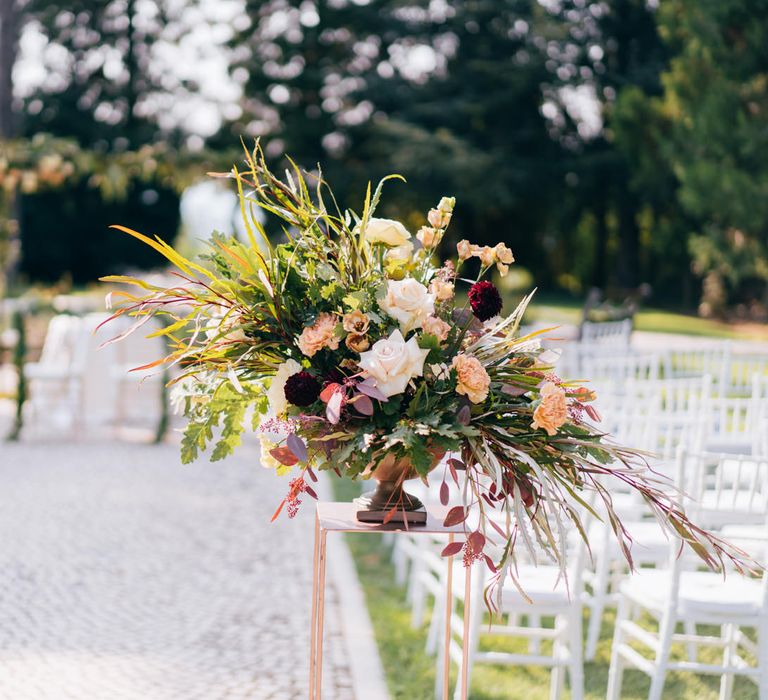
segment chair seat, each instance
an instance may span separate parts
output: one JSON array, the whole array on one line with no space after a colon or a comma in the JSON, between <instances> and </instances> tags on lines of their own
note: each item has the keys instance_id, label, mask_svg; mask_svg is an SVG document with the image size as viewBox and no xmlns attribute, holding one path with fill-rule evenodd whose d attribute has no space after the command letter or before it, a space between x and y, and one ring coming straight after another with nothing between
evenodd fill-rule
<instances>
[{"instance_id":1,"label":"chair seat","mask_svg":"<svg viewBox=\"0 0 768 700\"><path fill-rule=\"evenodd\" d=\"M631 553L636 563L665 561L668 557L669 549L669 541L668 536L656 520L646 520L642 521L628 522L623 523L631 539ZM589 530L589 544L593 553L601 551L606 543L612 556L622 556L616 536L612 531L608 534L607 543L603 530L607 525L600 523L593 523Z\"/></svg>"},{"instance_id":2,"label":"chair seat","mask_svg":"<svg viewBox=\"0 0 768 700\"><path fill-rule=\"evenodd\" d=\"M683 572L681 576L678 608L678 614L683 617L698 614L746 617L760 615L762 602L762 583L758 580L751 580L735 573L730 573L724 578L721 574L706 572ZM666 595L669 589L669 572L658 570L639 570L621 583L621 592L633 601L653 610L662 611L666 604Z\"/></svg>"},{"instance_id":3,"label":"chair seat","mask_svg":"<svg viewBox=\"0 0 768 700\"><path fill-rule=\"evenodd\" d=\"M81 377L83 374L66 365L58 366L40 363L26 363L24 366L24 374L29 379L62 380L76 379Z\"/></svg>"},{"instance_id":4,"label":"chair seat","mask_svg":"<svg viewBox=\"0 0 768 700\"><path fill-rule=\"evenodd\" d=\"M562 573L558 567L545 565L540 566L524 565L517 568L516 578L525 594L535 606L566 608L570 606L574 592L568 587ZM502 609L520 606L530 606L530 602L523 596L513 582L507 580L504 584L502 595Z\"/></svg>"}]
</instances>

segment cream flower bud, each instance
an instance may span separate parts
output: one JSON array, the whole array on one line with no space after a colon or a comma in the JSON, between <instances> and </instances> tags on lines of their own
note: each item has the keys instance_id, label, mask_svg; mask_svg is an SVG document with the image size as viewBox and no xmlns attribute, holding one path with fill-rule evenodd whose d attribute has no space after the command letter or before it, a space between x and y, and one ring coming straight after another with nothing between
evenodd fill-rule
<instances>
[{"instance_id":1,"label":"cream flower bud","mask_svg":"<svg viewBox=\"0 0 768 700\"><path fill-rule=\"evenodd\" d=\"M509 265L500 262L498 263L497 264L497 269L501 277L506 277L509 271Z\"/></svg>"},{"instance_id":2,"label":"cream flower bud","mask_svg":"<svg viewBox=\"0 0 768 700\"><path fill-rule=\"evenodd\" d=\"M480 259L482 264L487 267L493 265L496 261L496 256L495 249L488 246L484 246L478 251L477 255Z\"/></svg>"},{"instance_id":3,"label":"cream flower bud","mask_svg":"<svg viewBox=\"0 0 768 700\"><path fill-rule=\"evenodd\" d=\"M431 248L438 244L441 238L441 232L434 228L424 226L419 229L416 235L417 238L425 248Z\"/></svg>"},{"instance_id":4,"label":"cream flower bud","mask_svg":"<svg viewBox=\"0 0 768 700\"><path fill-rule=\"evenodd\" d=\"M454 283L444 281L440 279L434 279L430 282L429 291L434 294L438 301L446 301L450 299L454 296Z\"/></svg>"},{"instance_id":5,"label":"cream flower bud","mask_svg":"<svg viewBox=\"0 0 768 700\"><path fill-rule=\"evenodd\" d=\"M431 209L428 214L427 218L431 226L435 228L443 229L447 227L450 222L451 217L451 213L442 211L438 209Z\"/></svg>"},{"instance_id":6,"label":"cream flower bud","mask_svg":"<svg viewBox=\"0 0 768 700\"><path fill-rule=\"evenodd\" d=\"M472 256L472 247L467 239L462 239L457 245L457 250L459 259L463 261L466 260Z\"/></svg>"},{"instance_id":7,"label":"cream flower bud","mask_svg":"<svg viewBox=\"0 0 768 700\"><path fill-rule=\"evenodd\" d=\"M437 209L443 212L448 213L452 213L455 206L455 197L442 197L438 205Z\"/></svg>"},{"instance_id":8,"label":"cream flower bud","mask_svg":"<svg viewBox=\"0 0 768 700\"><path fill-rule=\"evenodd\" d=\"M506 265L511 265L514 261L514 257L512 251L503 243L498 243L494 248L497 260L502 263Z\"/></svg>"}]
</instances>

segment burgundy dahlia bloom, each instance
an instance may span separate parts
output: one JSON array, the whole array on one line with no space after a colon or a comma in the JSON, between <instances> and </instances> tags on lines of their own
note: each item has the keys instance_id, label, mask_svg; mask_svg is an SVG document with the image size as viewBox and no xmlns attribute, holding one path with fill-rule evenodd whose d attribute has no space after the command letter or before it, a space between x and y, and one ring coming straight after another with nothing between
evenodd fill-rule
<instances>
[{"instance_id":1,"label":"burgundy dahlia bloom","mask_svg":"<svg viewBox=\"0 0 768 700\"><path fill-rule=\"evenodd\" d=\"M297 406L308 406L318 399L321 389L320 384L316 378L308 372L301 371L290 376L285 383L284 390L286 400L290 403Z\"/></svg>"},{"instance_id":2,"label":"burgundy dahlia bloom","mask_svg":"<svg viewBox=\"0 0 768 700\"><path fill-rule=\"evenodd\" d=\"M489 281L481 281L472 285L468 293L469 301L474 315L481 321L485 321L499 314L502 308L502 299L496 287Z\"/></svg>"}]
</instances>

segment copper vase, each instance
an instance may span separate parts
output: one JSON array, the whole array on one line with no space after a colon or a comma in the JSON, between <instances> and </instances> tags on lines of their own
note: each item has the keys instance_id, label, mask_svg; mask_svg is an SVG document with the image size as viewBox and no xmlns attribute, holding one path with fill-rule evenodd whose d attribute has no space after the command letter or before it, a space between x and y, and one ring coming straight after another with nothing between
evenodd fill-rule
<instances>
[{"instance_id":1,"label":"copper vase","mask_svg":"<svg viewBox=\"0 0 768 700\"><path fill-rule=\"evenodd\" d=\"M424 524L426 520L426 511L421 500L402 489L405 481L419 477L408 458L395 459L394 455L388 455L374 467L371 466L366 470L377 483L376 489L353 500L359 509L356 515L361 522L383 523L388 522L415 524ZM444 456L444 452L432 451L433 461L429 471L433 470Z\"/></svg>"}]
</instances>

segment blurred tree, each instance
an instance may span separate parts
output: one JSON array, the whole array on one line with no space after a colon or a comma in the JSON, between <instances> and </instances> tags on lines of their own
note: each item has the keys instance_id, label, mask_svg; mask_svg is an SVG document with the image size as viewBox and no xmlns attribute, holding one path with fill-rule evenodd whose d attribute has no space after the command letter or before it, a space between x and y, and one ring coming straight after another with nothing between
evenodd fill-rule
<instances>
[{"instance_id":1,"label":"blurred tree","mask_svg":"<svg viewBox=\"0 0 768 700\"><path fill-rule=\"evenodd\" d=\"M522 265L550 272L554 253L550 214L562 193L561 147L549 137L541 110L541 85L548 77L542 33L549 30L550 17L537 2L525 0L474 0L452 3L437 3L400 11L407 19L408 33L392 43L367 82L365 93L376 106L375 117L353 133L354 147L350 153L355 165L370 160L376 164L377 175L393 171L407 175L415 227L424 223L423 208L445 194L455 194L459 200L451 228L452 240L462 236L482 244L504 240L513 247Z\"/></svg>"},{"instance_id":2,"label":"blurred tree","mask_svg":"<svg viewBox=\"0 0 768 700\"><path fill-rule=\"evenodd\" d=\"M18 31L16 4L15 0L0 0L0 139L11 139L15 134L15 116L12 109L13 93L12 71L16 61ZM8 195L4 197L0 196L0 297L4 296L15 266L17 257L17 227L14 215L15 205L15 197Z\"/></svg>"},{"instance_id":3,"label":"blurred tree","mask_svg":"<svg viewBox=\"0 0 768 700\"><path fill-rule=\"evenodd\" d=\"M20 26L32 25L45 43L39 57L46 74L45 81L26 90L19 115L20 133L29 137L42 132L76 139L81 146L101 152L125 152L160 140L177 144L181 137L178 130L166 128L162 121L163 111L176 91L190 87L164 68L157 49L161 43L176 40L184 32L183 11L187 3L173 3L167 0L75 0L65 5L44 0L27 0L21 4ZM107 225L118 221L132 227L159 232L169 242L175 237L179 222L179 203L176 191L158 182L136 180L126 188L127 198L124 203L103 199L99 191L88 186L89 174L58 193L32 193L21 196L20 217L22 244L21 271L34 280L52 281L66 275L78 283L93 280L109 269L128 264L146 266L157 262L138 250L141 246L114 241L115 234L107 230Z\"/></svg>"},{"instance_id":4,"label":"blurred tree","mask_svg":"<svg viewBox=\"0 0 768 700\"><path fill-rule=\"evenodd\" d=\"M665 92L662 107L671 127L662 134L665 153L679 181L679 202L686 213L697 221L690 245L698 272L704 277L702 313L722 313L728 301L752 302L762 294L764 307L768 306L768 171L765 156L768 142L768 1L732 0L726 3L715 0L670 0L659 7L660 31L675 54L664 77Z\"/></svg>"},{"instance_id":5,"label":"blurred tree","mask_svg":"<svg viewBox=\"0 0 768 700\"><path fill-rule=\"evenodd\" d=\"M59 136L75 137L83 146L127 150L160 138L173 140L177 135L160 124L163 111L176 91L189 87L171 71L165 70L157 47L164 41L175 41L184 32L183 11L186 3L173 3L166 0L75 0L67 4L53 3L46 0L26 0L21 15L22 25L32 24L42 36L44 44L39 56L47 77L24 97L21 118L22 133L29 136L42 131Z\"/></svg>"},{"instance_id":6,"label":"blurred tree","mask_svg":"<svg viewBox=\"0 0 768 700\"><path fill-rule=\"evenodd\" d=\"M349 149L348 129L367 120L373 111L373 102L361 96L368 78L386 51L386 44L405 31L391 8L402 3L380 0L364 4L350 1L328 2L324 0L245 0L245 10L249 23L234 35L230 43L232 54L231 74L234 79L243 85L245 96L240 117L230 123L222 135L231 144L231 133L250 137L269 136L266 146L267 155L275 157L287 153L304 167L313 168L319 161L332 167L332 161L345 155Z\"/></svg>"},{"instance_id":7,"label":"blurred tree","mask_svg":"<svg viewBox=\"0 0 768 700\"><path fill-rule=\"evenodd\" d=\"M12 72L16 61L18 33L16 4L15 0L0 0L0 138L6 139L12 137L15 133L14 127L15 118L12 110L13 92Z\"/></svg>"},{"instance_id":8,"label":"blurred tree","mask_svg":"<svg viewBox=\"0 0 768 700\"><path fill-rule=\"evenodd\" d=\"M639 282L658 279L649 230L644 230L643 220L651 219L650 227L655 229L674 200L674 179L659 150L656 131L659 120L653 115L649 100L661 94L661 73L667 65L668 50L658 33L654 7L644 0L607 0L601 3L586 3L580 0L559 3L556 14L568 29L567 34L549 49L554 77L549 86L550 99L560 107L551 118L553 131L571 153L572 183L570 218L577 219L586 215L593 223L593 263L589 283L604 289L614 285L622 292L636 288ZM597 105L599 125L589 123L583 116L591 101Z\"/></svg>"}]
</instances>

